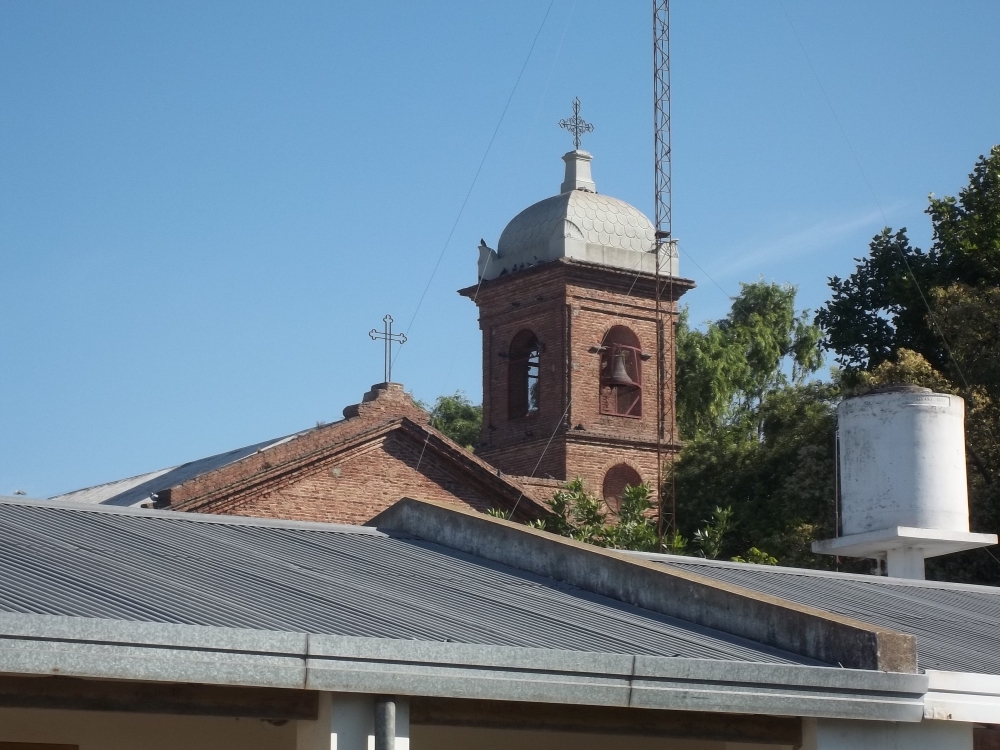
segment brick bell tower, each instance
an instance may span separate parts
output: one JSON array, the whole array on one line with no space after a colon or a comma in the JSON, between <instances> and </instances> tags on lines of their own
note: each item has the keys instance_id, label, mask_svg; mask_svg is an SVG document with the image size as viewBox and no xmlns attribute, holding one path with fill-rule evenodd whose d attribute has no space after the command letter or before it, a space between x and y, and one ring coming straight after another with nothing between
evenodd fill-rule
<instances>
[{"instance_id":1,"label":"brick bell tower","mask_svg":"<svg viewBox=\"0 0 1000 750\"><path fill-rule=\"evenodd\" d=\"M478 305L483 339L483 429L477 454L506 474L558 480L583 479L591 492L603 496L613 510L625 485L646 482L656 492L658 428L664 462L678 451L674 418L671 352L677 301L695 282L679 278L675 247L662 246L657 259L654 226L640 211L625 202L598 193L591 175L591 154L577 149L564 155L565 177L559 194L536 203L518 214L501 233L496 251L480 243L479 284L459 291ZM661 357L663 400L657 399L657 357ZM656 313L657 260L660 264L660 322Z\"/></svg>"}]
</instances>

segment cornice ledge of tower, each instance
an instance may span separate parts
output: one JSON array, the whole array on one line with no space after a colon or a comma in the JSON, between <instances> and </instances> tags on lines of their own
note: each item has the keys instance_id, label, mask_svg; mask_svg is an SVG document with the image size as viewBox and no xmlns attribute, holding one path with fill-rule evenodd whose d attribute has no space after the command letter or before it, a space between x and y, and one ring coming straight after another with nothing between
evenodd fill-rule
<instances>
[{"instance_id":1,"label":"cornice ledge of tower","mask_svg":"<svg viewBox=\"0 0 1000 750\"><path fill-rule=\"evenodd\" d=\"M517 284L517 280L526 279L533 275L560 274L569 278L600 280L602 287L611 288L615 287L637 299L647 298L652 299L657 282L655 272L640 272L572 258L558 258L524 267L515 273L505 273L493 279L483 279L476 284L458 290L459 295L482 302L484 289L502 287L509 283ZM660 276L661 299L665 302L678 299L684 294L697 286L693 280L680 277L673 278L672 296L668 277Z\"/></svg>"}]
</instances>

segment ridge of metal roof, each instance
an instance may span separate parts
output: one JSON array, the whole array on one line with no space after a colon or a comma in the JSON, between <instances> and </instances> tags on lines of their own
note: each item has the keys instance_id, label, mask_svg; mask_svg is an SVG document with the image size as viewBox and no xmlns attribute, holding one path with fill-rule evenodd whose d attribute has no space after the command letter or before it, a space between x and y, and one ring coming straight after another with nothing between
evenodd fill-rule
<instances>
[{"instance_id":1,"label":"ridge of metal roof","mask_svg":"<svg viewBox=\"0 0 1000 750\"><path fill-rule=\"evenodd\" d=\"M982 584L970 584L957 582L911 579L794 567L720 560L681 555L620 550L625 554L653 561L688 566L692 565L740 570L756 570L768 573L778 573L819 578L828 578L873 583L889 584L922 588L949 589L982 593L1000 596L1000 588Z\"/></svg>"},{"instance_id":2,"label":"ridge of metal roof","mask_svg":"<svg viewBox=\"0 0 1000 750\"><path fill-rule=\"evenodd\" d=\"M115 506L68 500L54 500L18 497L0 496L0 505L20 505L46 507L101 514L122 515L156 518L168 517L181 522L206 523L240 526L250 526L280 529L297 529L338 533L386 536L384 532L380 531L373 527L312 521L190 512L179 512L168 509L143 508L135 506Z\"/></svg>"},{"instance_id":3,"label":"ridge of metal roof","mask_svg":"<svg viewBox=\"0 0 1000 750\"><path fill-rule=\"evenodd\" d=\"M169 467L52 496L50 500L70 500L98 505L133 506L148 500L157 493L188 480L243 459L255 453L268 450L315 429L309 429L234 449Z\"/></svg>"}]
</instances>

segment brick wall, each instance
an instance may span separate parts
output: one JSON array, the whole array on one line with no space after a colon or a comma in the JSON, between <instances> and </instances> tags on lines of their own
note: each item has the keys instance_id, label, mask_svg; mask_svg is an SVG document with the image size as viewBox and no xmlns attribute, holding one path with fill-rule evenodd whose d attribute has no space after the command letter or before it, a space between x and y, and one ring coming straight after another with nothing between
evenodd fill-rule
<instances>
[{"instance_id":1,"label":"brick wall","mask_svg":"<svg viewBox=\"0 0 1000 750\"><path fill-rule=\"evenodd\" d=\"M302 473L291 476L265 491L231 499L219 513L352 524L363 524L402 498L411 497L453 503L483 512L496 503L458 476L435 455L421 454L421 444L395 432L390 432L372 443L357 447L347 453L331 456Z\"/></svg>"},{"instance_id":2,"label":"brick wall","mask_svg":"<svg viewBox=\"0 0 1000 750\"><path fill-rule=\"evenodd\" d=\"M477 454L507 473L529 475L537 467L536 476L565 479L564 453L555 441L543 455L543 449L552 434L565 424L566 391L565 368L565 287L555 278L535 275L516 287L516 295L508 297L504 290L483 289L478 300L483 338L483 432ZM542 348L539 359L539 408L536 414L512 419L508 412L509 362L507 355L511 340L524 328L535 332Z\"/></svg>"},{"instance_id":3,"label":"brick wall","mask_svg":"<svg viewBox=\"0 0 1000 750\"><path fill-rule=\"evenodd\" d=\"M402 498L409 497L455 503L482 512L492 508L518 507L517 520L536 518L543 512L525 489L428 426L428 414L415 405L399 384L379 384L366 394L362 403L345 408L345 420L306 431L287 441L200 476L170 489L168 506L176 510L355 524L364 523Z\"/></svg>"}]
</instances>

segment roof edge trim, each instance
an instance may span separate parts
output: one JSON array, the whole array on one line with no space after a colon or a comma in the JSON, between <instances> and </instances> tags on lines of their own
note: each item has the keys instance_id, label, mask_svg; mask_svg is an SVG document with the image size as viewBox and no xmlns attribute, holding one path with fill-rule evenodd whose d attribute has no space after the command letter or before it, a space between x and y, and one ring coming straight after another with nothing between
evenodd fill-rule
<instances>
[{"instance_id":1,"label":"roof edge trim","mask_svg":"<svg viewBox=\"0 0 1000 750\"><path fill-rule=\"evenodd\" d=\"M982 584L973 584L925 579L911 579L844 572L818 569L736 562L663 553L641 552L622 549L623 554L668 565L702 566L741 570L745 569L808 577L827 578L865 582L876 584L890 584L914 587L978 592L1000 596L1000 588Z\"/></svg>"},{"instance_id":2,"label":"roof edge trim","mask_svg":"<svg viewBox=\"0 0 1000 750\"><path fill-rule=\"evenodd\" d=\"M0 672L123 680L289 688L295 689L506 700L680 710L716 710L729 712L917 722L922 718L927 679L924 675L892 674L822 667L638 656L590 652L293 633L54 616L0 613Z\"/></svg>"}]
</instances>

